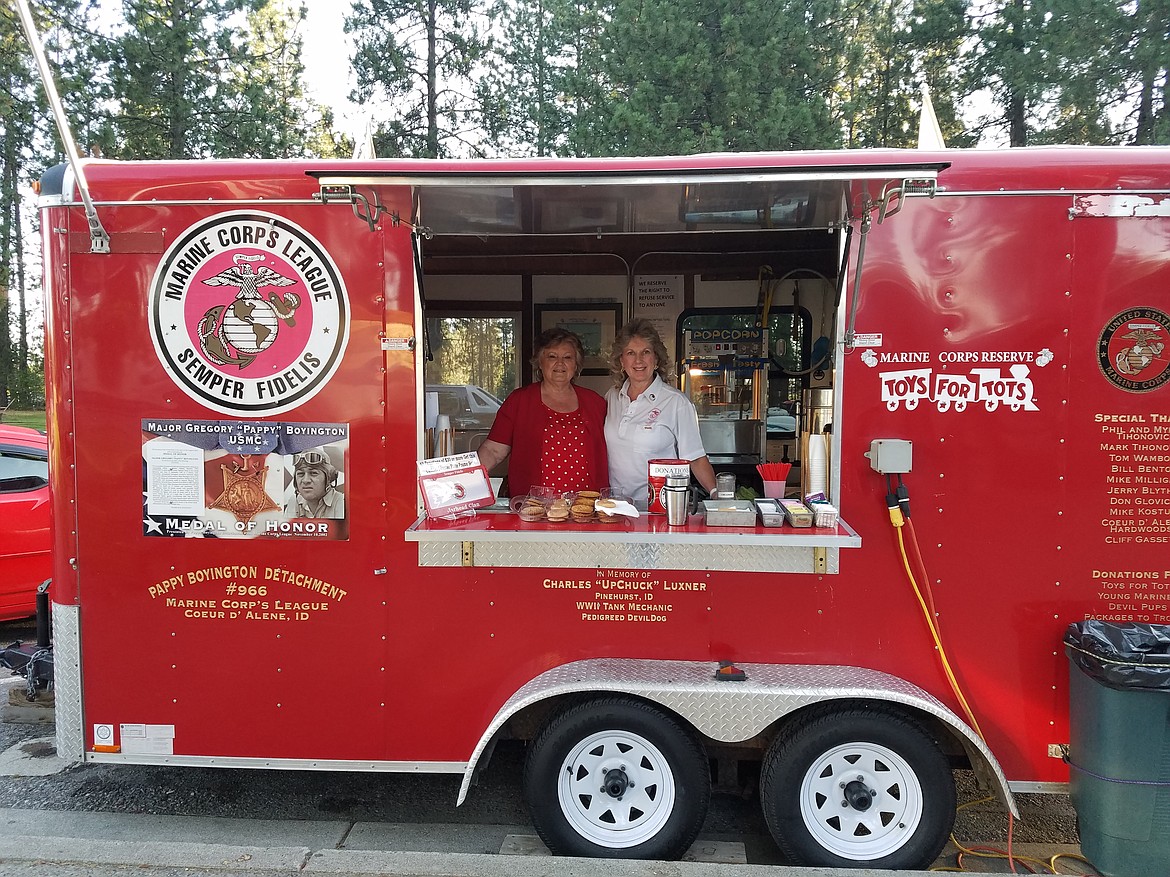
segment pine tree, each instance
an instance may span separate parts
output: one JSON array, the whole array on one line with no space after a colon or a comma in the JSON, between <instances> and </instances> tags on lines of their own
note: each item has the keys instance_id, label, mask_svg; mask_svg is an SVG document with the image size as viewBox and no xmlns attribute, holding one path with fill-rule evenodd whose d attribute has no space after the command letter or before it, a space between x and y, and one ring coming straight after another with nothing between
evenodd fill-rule
<instances>
[{"instance_id":1,"label":"pine tree","mask_svg":"<svg viewBox=\"0 0 1170 877\"><path fill-rule=\"evenodd\" d=\"M580 34L576 3L561 0L499 0L490 13L502 36L485 57L486 74L477 85L476 93L481 123L494 152L504 154L556 155L566 149L573 108L571 76L573 72L574 43Z\"/></svg>"},{"instance_id":2,"label":"pine tree","mask_svg":"<svg viewBox=\"0 0 1170 877\"><path fill-rule=\"evenodd\" d=\"M111 96L119 106L112 119L115 141L106 152L120 158L192 158L213 156L215 148L214 126L207 123L223 107L219 88L230 62L239 54L232 43L233 34L225 22L229 15L239 10L244 0L122 0L125 31L111 43L107 56Z\"/></svg>"},{"instance_id":3,"label":"pine tree","mask_svg":"<svg viewBox=\"0 0 1170 877\"><path fill-rule=\"evenodd\" d=\"M346 31L354 35L356 47L354 62L358 85L352 99L365 102L373 113L383 103L387 118L379 119L375 142L379 155L431 157L484 152L485 147L476 121L479 116L471 80L483 60L487 45L479 24L484 8L475 0L356 0L346 22Z\"/></svg>"},{"instance_id":4,"label":"pine tree","mask_svg":"<svg viewBox=\"0 0 1170 877\"><path fill-rule=\"evenodd\" d=\"M978 130L1006 129L1010 146L1046 143L1111 143L1118 139L1110 116L1123 108L1126 71L1125 49L1128 36L1124 9L1112 0L1002 0L992 3L972 4L975 40L966 87L973 93L986 84L996 109L979 121Z\"/></svg>"},{"instance_id":5,"label":"pine tree","mask_svg":"<svg viewBox=\"0 0 1170 877\"><path fill-rule=\"evenodd\" d=\"M325 108L307 98L304 91L304 66L301 59L303 40L300 30L306 17L304 4L290 0L268 0L247 13L247 28L242 40L243 53L229 71L229 88L224 89L224 105L215 119L215 154L225 156L283 158L313 155L332 158L338 154L337 144L331 136L332 114Z\"/></svg>"},{"instance_id":6,"label":"pine tree","mask_svg":"<svg viewBox=\"0 0 1170 877\"><path fill-rule=\"evenodd\" d=\"M1130 39L1127 56L1130 60L1129 73L1130 94L1135 96L1133 142L1140 144L1170 144L1170 3L1165 0L1136 0L1130 22Z\"/></svg>"},{"instance_id":7,"label":"pine tree","mask_svg":"<svg viewBox=\"0 0 1170 877\"><path fill-rule=\"evenodd\" d=\"M960 106L968 96L964 86L964 45L970 42L971 32L965 0L916 0L910 12L907 33L907 51L915 59L916 85L926 84L930 88L933 106L946 143L953 147L974 146L976 140L961 120Z\"/></svg>"},{"instance_id":8,"label":"pine tree","mask_svg":"<svg viewBox=\"0 0 1170 877\"><path fill-rule=\"evenodd\" d=\"M691 153L699 151L804 148L835 145L839 138L828 109L831 56L821 50L828 35L818 31L833 3L823 0L806 3L746 0L616 0L603 18L598 84L606 99L588 114L578 113L575 123L578 145L596 154L631 152L637 154Z\"/></svg>"},{"instance_id":9,"label":"pine tree","mask_svg":"<svg viewBox=\"0 0 1170 877\"><path fill-rule=\"evenodd\" d=\"M838 12L843 16L832 30L850 36L840 40L839 78L833 89L836 113L843 131L844 145L852 147L906 147L915 143L918 93L913 53L909 52L908 9L910 4L901 0L863 0L853 4L842 4Z\"/></svg>"},{"instance_id":10,"label":"pine tree","mask_svg":"<svg viewBox=\"0 0 1170 877\"><path fill-rule=\"evenodd\" d=\"M35 268L26 257L26 246L36 248L36 242L29 237L36 220L29 199L31 184L47 166L58 163L63 157L46 103L32 54L13 6L0 5L0 408L15 400L19 404L43 404L43 383L39 356L41 321L39 314L30 312L29 292L36 283ZM32 9L48 55L56 61L55 71L65 84L60 90L67 109L75 111L84 100L84 90L76 85L92 78L87 5L77 0L46 0Z\"/></svg>"}]
</instances>

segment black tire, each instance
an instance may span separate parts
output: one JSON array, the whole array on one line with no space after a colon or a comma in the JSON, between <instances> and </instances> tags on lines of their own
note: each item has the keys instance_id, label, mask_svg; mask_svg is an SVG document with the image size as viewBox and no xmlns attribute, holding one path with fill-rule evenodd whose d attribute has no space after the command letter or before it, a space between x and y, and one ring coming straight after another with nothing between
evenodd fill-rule
<instances>
[{"instance_id":1,"label":"black tire","mask_svg":"<svg viewBox=\"0 0 1170 877\"><path fill-rule=\"evenodd\" d=\"M792 864L819 867L925 870L932 864L949 838L955 818L956 796L953 776L943 752L921 725L890 707L818 708L787 725L769 747L762 770L761 795L765 820L777 844Z\"/></svg>"},{"instance_id":2,"label":"black tire","mask_svg":"<svg viewBox=\"0 0 1170 877\"><path fill-rule=\"evenodd\" d=\"M523 782L525 800L532 822L545 844L554 854L603 858L676 859L688 849L705 821L710 798L710 772L705 752L693 734L675 718L649 704L631 699L615 697L581 703L553 715L534 739L525 764Z\"/></svg>"}]
</instances>

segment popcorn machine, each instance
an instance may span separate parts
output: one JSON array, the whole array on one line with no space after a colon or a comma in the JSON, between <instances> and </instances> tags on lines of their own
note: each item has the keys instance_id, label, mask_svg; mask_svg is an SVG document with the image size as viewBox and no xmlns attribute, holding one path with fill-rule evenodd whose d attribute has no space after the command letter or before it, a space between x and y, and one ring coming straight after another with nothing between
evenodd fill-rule
<instances>
[{"instance_id":1,"label":"popcorn machine","mask_svg":"<svg viewBox=\"0 0 1170 877\"><path fill-rule=\"evenodd\" d=\"M767 401L767 330L762 327L688 327L683 324L682 389L695 405L704 446L712 465L755 465L763 461L766 446L765 413Z\"/></svg>"}]
</instances>

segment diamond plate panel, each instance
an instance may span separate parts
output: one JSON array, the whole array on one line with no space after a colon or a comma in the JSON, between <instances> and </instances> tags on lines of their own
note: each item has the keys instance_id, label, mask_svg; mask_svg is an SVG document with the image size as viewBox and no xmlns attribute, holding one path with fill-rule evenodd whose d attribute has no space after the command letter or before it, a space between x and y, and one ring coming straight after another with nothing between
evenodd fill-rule
<instances>
[{"instance_id":1,"label":"diamond plate panel","mask_svg":"<svg viewBox=\"0 0 1170 877\"><path fill-rule=\"evenodd\" d=\"M814 549L807 546L768 546L664 543L622 543L605 541L603 536L596 542L506 541L476 541L474 553L476 567L624 568L655 569L717 570L777 573L814 573ZM458 566L462 563L460 542L418 542L420 566ZM839 549L827 549L828 573L837 574L839 566Z\"/></svg>"},{"instance_id":2,"label":"diamond plate panel","mask_svg":"<svg viewBox=\"0 0 1170 877\"><path fill-rule=\"evenodd\" d=\"M58 757L77 762L83 760L84 750L83 719L81 700L80 641L79 607L52 603L52 637L54 657L54 708L56 732L56 749Z\"/></svg>"},{"instance_id":3,"label":"diamond plate panel","mask_svg":"<svg viewBox=\"0 0 1170 877\"><path fill-rule=\"evenodd\" d=\"M461 803L469 787L472 772L484 748L507 719L524 708L550 697L575 693L627 693L651 700L679 714L707 737L723 743L741 742L756 736L781 717L802 707L825 701L860 698L902 704L932 715L957 731L973 760L982 758L999 784L1005 801L1014 814L1016 808L1003 771L983 741L966 724L940 702L916 686L897 677L864 668L839 666L750 664L736 663L748 675L745 682L719 682L714 677L716 663L619 659L594 659L571 663L549 670L524 685L505 703L481 739L469 762L459 797Z\"/></svg>"},{"instance_id":4,"label":"diamond plate panel","mask_svg":"<svg viewBox=\"0 0 1170 877\"><path fill-rule=\"evenodd\" d=\"M457 542L418 542L419 566L461 566L461 544Z\"/></svg>"}]
</instances>

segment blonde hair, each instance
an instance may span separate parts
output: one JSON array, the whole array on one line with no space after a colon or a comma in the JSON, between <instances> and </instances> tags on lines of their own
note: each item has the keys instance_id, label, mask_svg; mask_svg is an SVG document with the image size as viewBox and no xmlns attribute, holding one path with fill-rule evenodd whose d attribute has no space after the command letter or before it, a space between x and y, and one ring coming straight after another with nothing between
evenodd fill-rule
<instances>
[{"instance_id":1,"label":"blonde hair","mask_svg":"<svg viewBox=\"0 0 1170 877\"><path fill-rule=\"evenodd\" d=\"M638 338L648 342L657 360L656 369L658 375L666 383L671 383L673 379L673 366L661 337L652 322L643 318L635 318L627 323L618 333L613 343L609 363L611 376L615 386L620 389L626 379L621 360L625 348L633 339Z\"/></svg>"}]
</instances>

